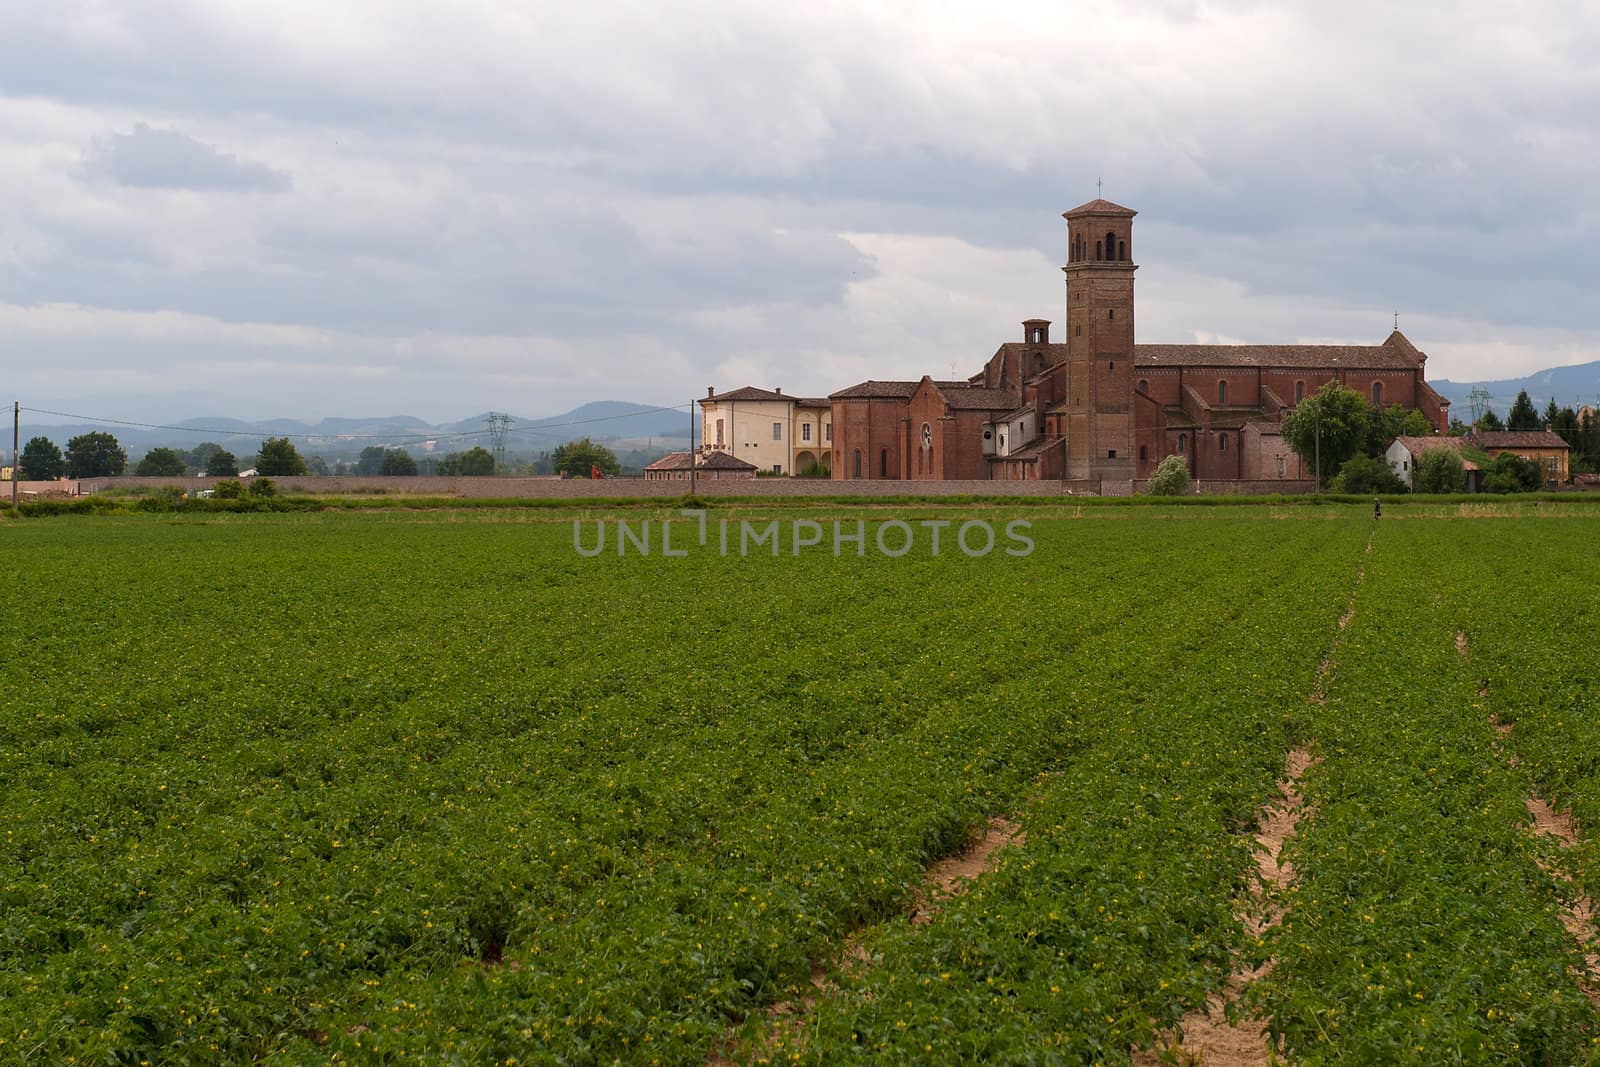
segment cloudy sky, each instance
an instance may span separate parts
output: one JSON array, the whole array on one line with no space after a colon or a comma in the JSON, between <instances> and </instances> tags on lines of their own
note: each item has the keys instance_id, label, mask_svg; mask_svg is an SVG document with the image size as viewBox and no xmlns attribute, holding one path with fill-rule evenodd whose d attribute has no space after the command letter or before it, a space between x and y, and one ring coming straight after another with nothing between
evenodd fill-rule
<instances>
[{"instance_id":1,"label":"cloudy sky","mask_svg":"<svg viewBox=\"0 0 1600 1067\"><path fill-rule=\"evenodd\" d=\"M443 420L495 409L540 416L600 397L664 404L747 383L821 394L865 378L969 373L1028 317L1062 318L1063 211L1097 192L1136 209L1140 341L1379 342L1396 312L1437 379L1504 377L1600 357L1597 167L1600 152L1600 7L1592 3L1264 3L824 4L289 0L55 0L0 4L0 366L22 404L131 419L406 414Z\"/></svg>"}]
</instances>

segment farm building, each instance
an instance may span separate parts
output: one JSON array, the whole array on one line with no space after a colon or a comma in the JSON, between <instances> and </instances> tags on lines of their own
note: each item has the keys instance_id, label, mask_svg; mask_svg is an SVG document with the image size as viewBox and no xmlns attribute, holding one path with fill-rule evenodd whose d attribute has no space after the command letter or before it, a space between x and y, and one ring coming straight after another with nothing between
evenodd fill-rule
<instances>
[{"instance_id":1,"label":"farm building","mask_svg":"<svg viewBox=\"0 0 1600 1067\"><path fill-rule=\"evenodd\" d=\"M646 480L689 480L692 469L696 478L723 479L748 479L756 477L757 466L724 452L708 452L697 454L686 451L676 451L669 454L643 468Z\"/></svg>"},{"instance_id":2,"label":"farm building","mask_svg":"<svg viewBox=\"0 0 1600 1067\"><path fill-rule=\"evenodd\" d=\"M1429 451L1442 448L1460 453L1468 442L1463 438L1440 435L1431 437L1403 436L1395 438L1386 451L1385 458L1392 470L1412 490L1416 490L1416 470L1423 456ZM1467 492L1481 491L1482 471L1475 462L1462 456Z\"/></svg>"},{"instance_id":3,"label":"farm building","mask_svg":"<svg viewBox=\"0 0 1600 1067\"><path fill-rule=\"evenodd\" d=\"M1482 431L1469 436L1468 441L1493 457L1508 453L1538 462L1547 482L1566 483L1569 479L1570 445L1558 435L1548 430L1520 430L1516 431Z\"/></svg>"}]
</instances>

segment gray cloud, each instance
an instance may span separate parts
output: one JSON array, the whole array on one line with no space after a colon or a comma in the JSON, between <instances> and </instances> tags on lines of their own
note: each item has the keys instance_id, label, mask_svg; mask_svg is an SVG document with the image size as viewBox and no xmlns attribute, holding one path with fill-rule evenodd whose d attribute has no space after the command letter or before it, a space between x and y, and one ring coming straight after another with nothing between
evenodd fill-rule
<instances>
[{"instance_id":1,"label":"gray cloud","mask_svg":"<svg viewBox=\"0 0 1600 1067\"><path fill-rule=\"evenodd\" d=\"M290 173L258 162L244 161L175 130L155 128L140 121L127 134L115 133L96 139L84 157L84 172L91 176L105 178L127 187L285 193L292 187Z\"/></svg>"},{"instance_id":2,"label":"gray cloud","mask_svg":"<svg viewBox=\"0 0 1600 1067\"><path fill-rule=\"evenodd\" d=\"M941 8L759 7L723 0L630 9L623 35L611 7L353 0L332 20L315 0L232 6L186 0L0 7L0 150L13 165L0 175L0 303L185 314L227 322L290 325L401 344L427 332L515 339L530 351L602 354L638 399L680 395L664 351L694 374L780 374L786 388L832 389L860 367L887 374L976 363L1026 315L1060 316L1061 210L1090 197L1103 177L1107 196L1136 208L1141 283L1183 314L1141 316L1141 329L1275 341L1301 315L1295 335L1368 338L1391 307L1447 336L1502 343L1515 359L1600 342L1589 304L1600 279L1586 179L1600 155L1600 88L1590 57L1600 48L1600 12L1558 0L1395 7L1376 0L1040 5L993 13ZM949 264L873 257L850 234L954 238L915 247ZM482 409L469 363L427 384L428 401ZM541 389L588 389L590 379L553 356L541 364ZM1002 252L1040 272L1001 290L988 275ZM277 191L277 196L168 196L172 189ZM1472 376L1439 362L1441 349L1419 336L1438 376ZM1164 279L1180 278L1205 300L1173 295ZM100 335L82 354L116 352L116 339ZM458 359L450 345L425 347L434 360ZM159 360L160 343L146 340L138 358ZM293 344L274 357L299 366Z\"/></svg>"}]
</instances>

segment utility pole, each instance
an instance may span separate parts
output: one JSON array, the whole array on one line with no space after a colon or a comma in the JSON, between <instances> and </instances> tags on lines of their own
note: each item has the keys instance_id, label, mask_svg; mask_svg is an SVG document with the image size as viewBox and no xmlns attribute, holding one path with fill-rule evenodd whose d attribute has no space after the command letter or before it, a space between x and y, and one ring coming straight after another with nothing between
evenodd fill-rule
<instances>
[{"instance_id":1,"label":"utility pole","mask_svg":"<svg viewBox=\"0 0 1600 1067\"><path fill-rule=\"evenodd\" d=\"M13 452L13 460L11 482L11 505L14 513L17 509L18 495L18 481L20 474L19 432L20 420L20 401L14 401Z\"/></svg>"},{"instance_id":2,"label":"utility pole","mask_svg":"<svg viewBox=\"0 0 1600 1067\"><path fill-rule=\"evenodd\" d=\"M696 491L696 466L695 437L695 401L692 397L689 405L690 423L690 447L689 451L690 459L690 497L694 496Z\"/></svg>"}]
</instances>

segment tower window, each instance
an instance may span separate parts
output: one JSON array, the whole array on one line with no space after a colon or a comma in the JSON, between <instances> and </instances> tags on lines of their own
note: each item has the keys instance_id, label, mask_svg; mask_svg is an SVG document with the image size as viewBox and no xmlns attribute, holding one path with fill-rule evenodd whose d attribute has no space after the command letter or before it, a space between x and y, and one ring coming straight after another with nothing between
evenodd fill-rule
<instances>
[{"instance_id":1,"label":"tower window","mask_svg":"<svg viewBox=\"0 0 1600 1067\"><path fill-rule=\"evenodd\" d=\"M1107 451L1107 459L1115 459L1117 455L1115 448Z\"/></svg>"},{"instance_id":2,"label":"tower window","mask_svg":"<svg viewBox=\"0 0 1600 1067\"><path fill-rule=\"evenodd\" d=\"M1219 437L1219 452L1227 452L1227 443L1228 439L1225 433Z\"/></svg>"},{"instance_id":3,"label":"tower window","mask_svg":"<svg viewBox=\"0 0 1600 1067\"><path fill-rule=\"evenodd\" d=\"M1116 249L1117 245L1116 237L1114 232L1108 231L1105 238L1106 259L1114 261L1117 257Z\"/></svg>"},{"instance_id":4,"label":"tower window","mask_svg":"<svg viewBox=\"0 0 1600 1067\"><path fill-rule=\"evenodd\" d=\"M880 477L884 478L888 478L888 456L887 449L880 450Z\"/></svg>"},{"instance_id":5,"label":"tower window","mask_svg":"<svg viewBox=\"0 0 1600 1067\"><path fill-rule=\"evenodd\" d=\"M1382 405L1382 382L1375 381L1372 386L1372 402L1375 407Z\"/></svg>"},{"instance_id":6,"label":"tower window","mask_svg":"<svg viewBox=\"0 0 1600 1067\"><path fill-rule=\"evenodd\" d=\"M1096 252L1095 259L1098 261L1103 258L1102 247L1102 242L1098 241L1096 243Z\"/></svg>"},{"instance_id":7,"label":"tower window","mask_svg":"<svg viewBox=\"0 0 1600 1067\"><path fill-rule=\"evenodd\" d=\"M1148 393L1148 381L1144 379L1139 379L1137 386L1138 391L1142 394Z\"/></svg>"},{"instance_id":8,"label":"tower window","mask_svg":"<svg viewBox=\"0 0 1600 1067\"><path fill-rule=\"evenodd\" d=\"M1147 454L1147 446L1141 445L1139 449L1139 463L1142 465L1146 465L1148 461Z\"/></svg>"},{"instance_id":9,"label":"tower window","mask_svg":"<svg viewBox=\"0 0 1600 1067\"><path fill-rule=\"evenodd\" d=\"M1218 404L1225 404L1228 402L1227 389L1227 383L1225 380L1218 383Z\"/></svg>"},{"instance_id":10,"label":"tower window","mask_svg":"<svg viewBox=\"0 0 1600 1067\"><path fill-rule=\"evenodd\" d=\"M1108 309L1108 320L1114 320L1115 313L1115 309Z\"/></svg>"},{"instance_id":11,"label":"tower window","mask_svg":"<svg viewBox=\"0 0 1600 1067\"><path fill-rule=\"evenodd\" d=\"M1119 252L1118 259L1125 262L1128 258L1126 247L1126 242L1118 242Z\"/></svg>"},{"instance_id":12,"label":"tower window","mask_svg":"<svg viewBox=\"0 0 1600 1067\"><path fill-rule=\"evenodd\" d=\"M1295 402L1297 405L1303 401L1304 393L1304 382L1298 379L1295 383Z\"/></svg>"}]
</instances>

